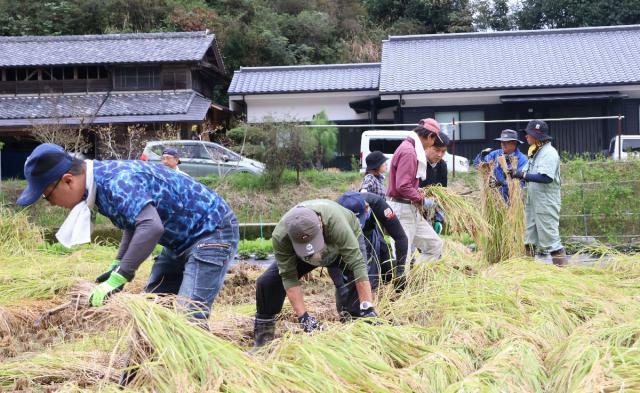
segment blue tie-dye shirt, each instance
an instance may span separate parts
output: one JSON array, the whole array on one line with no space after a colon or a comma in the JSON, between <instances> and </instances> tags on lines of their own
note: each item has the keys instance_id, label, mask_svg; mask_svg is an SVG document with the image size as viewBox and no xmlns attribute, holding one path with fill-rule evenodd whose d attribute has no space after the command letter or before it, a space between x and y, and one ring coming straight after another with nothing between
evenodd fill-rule
<instances>
[{"instance_id":1,"label":"blue tie-dye shirt","mask_svg":"<svg viewBox=\"0 0 640 393\"><path fill-rule=\"evenodd\" d=\"M100 213L109 218L115 226L121 229L134 230L136 218L144 207L150 203L154 205L164 226L164 233L158 243L179 254L187 250L196 240L204 235L214 232L221 220L231 209L219 195L195 180L165 166L142 161L94 161L94 177L97 189L96 196L96 205Z\"/></svg>"}]
</instances>

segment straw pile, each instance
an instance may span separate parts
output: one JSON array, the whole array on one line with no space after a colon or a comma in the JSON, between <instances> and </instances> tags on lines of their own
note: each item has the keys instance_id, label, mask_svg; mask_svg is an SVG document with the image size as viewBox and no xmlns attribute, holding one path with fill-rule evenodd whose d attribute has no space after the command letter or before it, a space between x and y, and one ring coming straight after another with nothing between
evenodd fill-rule
<instances>
[{"instance_id":1,"label":"straw pile","mask_svg":"<svg viewBox=\"0 0 640 393\"><path fill-rule=\"evenodd\" d=\"M639 256L614 255L601 262L605 267L574 266L562 269L525 258L514 258L491 265L463 246L449 241L441 261L416 264L408 276L406 290L399 294L390 287L383 287L376 301L380 325L372 325L362 321L346 324L324 320L328 329L307 336L295 326L280 322L280 328L287 328L272 345L255 355L245 353L251 338L234 334L232 329L249 330L254 301L252 297L214 309L211 326L224 328L218 336L193 325L178 309L175 299L126 293L115 295L101 312L67 330L65 322L33 332L33 336L20 337L26 349L0 353L0 388L8 390L117 390L117 379L125 367L126 353L133 353L129 367L138 371L128 387L133 391L318 392L523 392L640 391L640 271ZM63 256L28 250L19 260L14 256L0 257L0 305L7 307L30 307L40 301L59 305L68 300L77 277L91 279L105 267L116 249L94 247ZM16 334L2 338L2 345L15 342ZM316 304L309 302L309 313L315 313ZM12 326L20 322L7 313ZM252 277L242 281L251 286Z\"/></svg>"}]
</instances>

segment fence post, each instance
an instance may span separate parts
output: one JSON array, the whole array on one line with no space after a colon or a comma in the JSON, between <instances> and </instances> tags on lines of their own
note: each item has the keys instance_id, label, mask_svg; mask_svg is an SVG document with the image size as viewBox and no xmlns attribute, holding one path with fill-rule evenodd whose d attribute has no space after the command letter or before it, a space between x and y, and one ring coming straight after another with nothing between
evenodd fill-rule
<instances>
[{"instance_id":1,"label":"fence post","mask_svg":"<svg viewBox=\"0 0 640 393\"><path fill-rule=\"evenodd\" d=\"M618 115L617 129L617 133L618 153L618 160L621 161L621 149L622 141L621 137L622 133L622 119L621 115Z\"/></svg>"},{"instance_id":2,"label":"fence post","mask_svg":"<svg viewBox=\"0 0 640 393\"><path fill-rule=\"evenodd\" d=\"M455 118L456 117L452 118L452 159L453 163L452 170L452 177L455 178L455 174L456 174L455 170L455 166L456 160L455 161L456 153L456 136L455 138L456 130L456 122Z\"/></svg>"},{"instance_id":3,"label":"fence post","mask_svg":"<svg viewBox=\"0 0 640 393\"><path fill-rule=\"evenodd\" d=\"M580 188L581 195L582 207L582 211L584 230L584 236L587 237L588 235L588 225L586 211L584 197L584 187ZM582 167L580 170L582 183L585 183L584 172Z\"/></svg>"}]
</instances>

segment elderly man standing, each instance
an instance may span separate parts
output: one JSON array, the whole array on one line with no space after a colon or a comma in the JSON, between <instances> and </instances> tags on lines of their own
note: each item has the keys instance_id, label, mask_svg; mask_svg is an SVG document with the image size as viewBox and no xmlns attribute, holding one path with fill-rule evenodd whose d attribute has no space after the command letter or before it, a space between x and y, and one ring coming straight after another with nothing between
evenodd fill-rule
<instances>
[{"instance_id":1,"label":"elderly man standing","mask_svg":"<svg viewBox=\"0 0 640 393\"><path fill-rule=\"evenodd\" d=\"M528 153L529 159L525 172L512 167L511 175L528 183L525 201L526 230L525 235L525 251L528 256L534 256L536 247L539 251L550 252L553 264L559 266L568 265L568 258L561 242L559 230L559 224L561 205L560 157L557 151L551 144L551 138L547 124L541 120L531 120L525 129L527 142L530 146Z\"/></svg>"},{"instance_id":2,"label":"elderly man standing","mask_svg":"<svg viewBox=\"0 0 640 393\"><path fill-rule=\"evenodd\" d=\"M420 121L419 125L400 145L396 150L391 161L387 197L389 205L396 214L408 239L409 249L412 245L421 250L422 254L428 259L438 259L442 253L443 243L431 224L424 218L419 209L420 205L426 208L433 208L434 201L430 199L425 199L418 191L419 182L426 179L428 161L426 157L425 150L437 143L447 146L450 140L447 135L441 132L439 124L435 119L428 118Z\"/></svg>"},{"instance_id":3,"label":"elderly man standing","mask_svg":"<svg viewBox=\"0 0 640 393\"><path fill-rule=\"evenodd\" d=\"M493 162L494 166L493 177L490 185L493 187L499 187L501 193L505 201L509 201L509 190L505 174L502 167L496 162L498 157L504 156L508 170L513 169L512 158L517 158L517 166L516 170L524 170L527 164L528 160L526 155L519 151L518 145L524 143L519 140L517 131L506 129L501 132L501 136L493 140L500 142L501 148L493 151L489 148L484 150L478 154L474 160L474 164L476 167L483 163L488 163Z\"/></svg>"}]
</instances>

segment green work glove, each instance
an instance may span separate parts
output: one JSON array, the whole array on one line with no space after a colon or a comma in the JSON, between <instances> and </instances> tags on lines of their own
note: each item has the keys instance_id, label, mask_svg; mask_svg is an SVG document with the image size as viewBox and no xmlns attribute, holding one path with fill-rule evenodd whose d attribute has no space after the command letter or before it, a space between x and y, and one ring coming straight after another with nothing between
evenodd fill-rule
<instances>
[{"instance_id":1,"label":"green work glove","mask_svg":"<svg viewBox=\"0 0 640 393\"><path fill-rule=\"evenodd\" d=\"M122 290L124 286L128 281L124 276L117 272L113 271L110 274L108 279L97 286L93 290L90 295L89 302L91 306L96 307L102 306L107 297Z\"/></svg>"},{"instance_id":2,"label":"green work glove","mask_svg":"<svg viewBox=\"0 0 640 393\"><path fill-rule=\"evenodd\" d=\"M95 282L97 283L101 283L107 280L109 277L112 271L119 265L120 261L121 260L115 259L114 259L111 264L108 271L102 274L96 278Z\"/></svg>"},{"instance_id":3,"label":"green work glove","mask_svg":"<svg viewBox=\"0 0 640 393\"><path fill-rule=\"evenodd\" d=\"M433 224L434 231L439 235L442 233L443 227L441 222L439 221L435 221Z\"/></svg>"}]
</instances>

